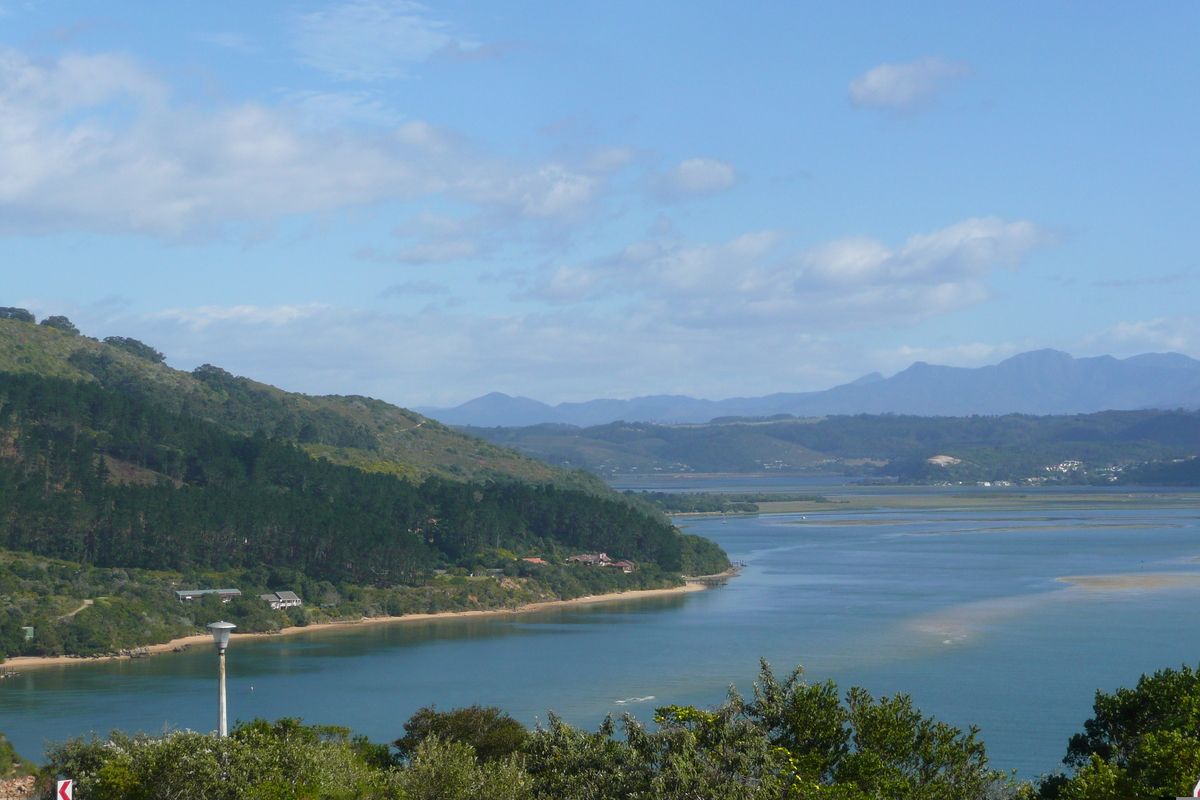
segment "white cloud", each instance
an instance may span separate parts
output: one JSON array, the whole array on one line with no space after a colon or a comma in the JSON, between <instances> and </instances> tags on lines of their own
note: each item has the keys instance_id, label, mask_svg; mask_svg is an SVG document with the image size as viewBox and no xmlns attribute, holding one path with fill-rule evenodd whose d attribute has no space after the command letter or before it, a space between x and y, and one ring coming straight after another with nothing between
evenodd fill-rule
<instances>
[{"instance_id":1,"label":"white cloud","mask_svg":"<svg viewBox=\"0 0 1200 800\"><path fill-rule=\"evenodd\" d=\"M713 195L730 189L738 181L738 174L732 164L723 160L704 158L695 158L682 161L665 174L652 179L651 185L654 194L664 201L675 201Z\"/></svg>"},{"instance_id":2,"label":"white cloud","mask_svg":"<svg viewBox=\"0 0 1200 800\"><path fill-rule=\"evenodd\" d=\"M354 0L331 6L321 11L301 15L296 22L294 44L304 62L342 80L372 81L407 76L405 64L424 61L440 51L453 60L469 60L479 47L476 43L456 38L447 33L448 23L431 19L425 6L405 0Z\"/></svg>"},{"instance_id":3,"label":"white cloud","mask_svg":"<svg viewBox=\"0 0 1200 800\"><path fill-rule=\"evenodd\" d=\"M786 236L780 231L766 230L746 234L724 243L687 246L648 242L634 243L618 256L588 264L559 266L549 271L535 287L521 297L556 303L575 303L607 296L626 295L680 324L707 326L783 326L796 330L855 328L913 322L981 302L990 297L985 278L998 267L1014 265L1028 254L1057 240L1053 233L1029 221L1008 222L992 217L969 219L935 232L913 235L899 249L865 236L832 241L791 256L778 252Z\"/></svg>"},{"instance_id":4,"label":"white cloud","mask_svg":"<svg viewBox=\"0 0 1200 800\"><path fill-rule=\"evenodd\" d=\"M1200 319L1185 317L1122 324L1089 338L1090 346L1036 340L927 347L862 348L826 330L805 331L803 325L770 325L744 330L680 323L645 305L613 310L574 307L537 313L479 314L448 311L433 304L414 314L386 313L321 304L183 308L147 315L131 315L120 304L86 309L47 307L26 299L19 304L40 314L66 313L88 334L133 336L165 351L172 366L189 369L206 362L295 391L371 395L404 405L452 405L494 390L530 396L549 402L667 393L716 398L825 389L874 370L896 372L916 361L974 367L997 362L1017 353L1052 345L1074 352L1095 348L1124 355L1167 349L1200 354ZM417 279L385 290L384 296L433 297L450 293L447 286Z\"/></svg>"},{"instance_id":5,"label":"white cloud","mask_svg":"<svg viewBox=\"0 0 1200 800\"><path fill-rule=\"evenodd\" d=\"M551 401L645 394L647 374L664 390L705 397L776 391L781 384L801 389L826 387L842 381L850 351L827 338L778 330L758 332L751 343L722 331L675 326L652 313L634 311L605 315L568 310L537 314L503 314L484 316L427 309L414 314L390 314L316 304L300 306L177 309L146 316L114 316L101 323L89 322L86 328L101 335L131 335L166 351L170 365L187 370L206 362L292 390L314 393L362 393L407 405L456 403L493 390L532 395ZM738 370L714 370L712 365L737 363Z\"/></svg>"},{"instance_id":6,"label":"white cloud","mask_svg":"<svg viewBox=\"0 0 1200 800\"><path fill-rule=\"evenodd\" d=\"M1138 354L1150 351L1155 352L1171 351L1200 356L1200 318L1182 315L1138 321L1123 321L1087 336L1080 344L1080 349L1095 353L1106 353L1121 356Z\"/></svg>"},{"instance_id":7,"label":"white cloud","mask_svg":"<svg viewBox=\"0 0 1200 800\"><path fill-rule=\"evenodd\" d=\"M605 174L559 162L525 165L480 155L458 136L422 121L410 121L386 132L314 128L295 107L272 108L254 102L207 111L171 106L169 88L126 56L67 56L54 60L37 60L13 50L0 50L0 232L31 233L76 229L175 236L232 221L257 222L384 201L401 201L434 195L471 206L500 221L582 219L605 185Z\"/></svg>"},{"instance_id":8,"label":"white cloud","mask_svg":"<svg viewBox=\"0 0 1200 800\"><path fill-rule=\"evenodd\" d=\"M928 56L901 64L880 64L849 83L849 95L852 103L857 106L899 112L910 112L928 108L940 94L971 72L970 65L965 62L951 61L939 56Z\"/></svg>"}]
</instances>

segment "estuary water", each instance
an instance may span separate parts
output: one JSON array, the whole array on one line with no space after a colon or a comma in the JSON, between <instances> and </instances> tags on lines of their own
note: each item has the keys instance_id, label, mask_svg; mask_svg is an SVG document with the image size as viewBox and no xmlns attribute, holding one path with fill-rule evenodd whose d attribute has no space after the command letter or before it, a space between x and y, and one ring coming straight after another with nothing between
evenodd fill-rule
<instances>
[{"instance_id":1,"label":"estuary water","mask_svg":"<svg viewBox=\"0 0 1200 800\"><path fill-rule=\"evenodd\" d=\"M713 538L747 568L726 586L698 593L512 615L356 626L284 637L234 641L229 653L230 718L298 716L311 723L342 724L380 741L397 738L407 717L420 706L499 705L530 726L553 711L573 724L594 727L609 713L629 712L647 721L658 704L718 704L731 683L748 692L762 655L781 673L803 664L807 678L863 686L875 694L910 693L921 710L958 726L978 725L994 765L1030 777L1056 768L1071 735L1089 715L1094 690L1133 684L1142 672L1200 662L1200 496L1156 497L1151 493L1127 507L1054 502L1024 506L857 510L832 508L818 513L680 519L692 532ZM0 728L27 757L40 758L45 743L96 730L215 729L215 658L209 646L147 659L46 667L0 681ZM1124 575L1123 579L1077 585L1058 577Z\"/></svg>"}]
</instances>

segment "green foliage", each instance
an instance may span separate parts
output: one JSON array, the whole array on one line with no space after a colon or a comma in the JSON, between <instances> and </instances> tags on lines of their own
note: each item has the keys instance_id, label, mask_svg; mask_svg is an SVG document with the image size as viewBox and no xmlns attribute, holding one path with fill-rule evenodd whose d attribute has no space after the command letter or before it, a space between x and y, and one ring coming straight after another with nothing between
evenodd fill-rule
<instances>
[{"instance_id":1,"label":"green foliage","mask_svg":"<svg viewBox=\"0 0 1200 800\"><path fill-rule=\"evenodd\" d=\"M467 708L459 708L446 712L439 712L432 706L421 708L404 724L405 736L392 743L402 755L411 758L415 756L421 744L432 736L446 742L455 742L470 745L481 762L497 761L508 757L522 750L528 734L521 724L497 707L483 707L477 704Z\"/></svg>"},{"instance_id":2,"label":"green foliage","mask_svg":"<svg viewBox=\"0 0 1200 800\"><path fill-rule=\"evenodd\" d=\"M471 745L458 741L443 740L435 736L430 736L422 741L413 754L409 767L394 774L391 784L399 790L401 796L415 800L526 800L531 797L531 780L522 767L520 758L514 755L488 761L480 760Z\"/></svg>"},{"instance_id":3,"label":"green foliage","mask_svg":"<svg viewBox=\"0 0 1200 800\"><path fill-rule=\"evenodd\" d=\"M669 588L680 584L678 575L664 572L651 565L630 574L616 570L549 564L536 567L508 562L508 575L481 577L427 576L416 586L359 586L314 580L302 572L284 567L237 569L221 572L197 569L185 573L124 568L106 568L0 550L0 656L104 655L169 641L201 630L204 624L222 619L235 623L239 632L272 632L293 625L407 614L514 608L531 603L638 589ZM181 603L174 596L176 588L238 588L244 596L226 604L214 596ZM305 600L306 606L273 612L258 595L283 589L294 591ZM23 626L35 627L34 639L26 641Z\"/></svg>"},{"instance_id":4,"label":"green foliage","mask_svg":"<svg viewBox=\"0 0 1200 800\"><path fill-rule=\"evenodd\" d=\"M98 565L164 569L286 567L332 583L413 584L437 561L474 565L476 553L489 548L606 550L615 557L653 564L671 573L714 560L715 550L622 502L579 491L509 482L470 484L430 478L418 485L385 473L370 473L312 458L300 448L259 433L248 437L227 433L214 424L178 414L94 385L20 375L0 376L0 429L11 441L10 457L0 457L0 518L5 519L4 547ZM105 456L156 480L114 485Z\"/></svg>"},{"instance_id":5,"label":"green foliage","mask_svg":"<svg viewBox=\"0 0 1200 800\"><path fill-rule=\"evenodd\" d=\"M0 307L0 319L6 319L35 324L36 322L36 317L26 309L10 307Z\"/></svg>"},{"instance_id":6,"label":"green foliage","mask_svg":"<svg viewBox=\"0 0 1200 800\"><path fill-rule=\"evenodd\" d=\"M1124 482L1152 485L1171 486L1200 486L1200 459L1190 457L1185 459L1171 460L1141 464L1127 471Z\"/></svg>"},{"instance_id":7,"label":"green foliage","mask_svg":"<svg viewBox=\"0 0 1200 800\"><path fill-rule=\"evenodd\" d=\"M555 464L582 467L601 474L617 472L651 474L689 472L756 472L782 466L793 469L816 463L821 457L804 446L783 440L767 430L770 426L728 425L703 425L673 426L622 422L584 428L566 425L547 424L518 428L462 428L467 432Z\"/></svg>"},{"instance_id":8,"label":"green foliage","mask_svg":"<svg viewBox=\"0 0 1200 800\"><path fill-rule=\"evenodd\" d=\"M893 476L907 481L1014 480L1033 476L1054 477L1044 468L1075 459L1090 467L1132 466L1144 462L1189 457L1200 451L1200 413L1191 411L1139 410L1056 416L1007 415L950 418L884 414L829 417L821 420L788 420L758 424L662 425L620 422L584 428L562 425L542 425L519 428L466 428L469 432L554 463L566 462L602 473L760 472L764 470L865 472ZM1200 463L1163 464L1164 472L1130 473L1130 480L1194 485L1200 481ZM927 463L934 455L950 455L962 463L945 466ZM1059 482L1087 479L1058 473Z\"/></svg>"},{"instance_id":9,"label":"green foliage","mask_svg":"<svg viewBox=\"0 0 1200 800\"><path fill-rule=\"evenodd\" d=\"M636 494L628 489L625 494L629 496L636 496L659 507L666 513L714 513L737 512L758 512L758 506L751 502L738 502L724 495L708 493L681 493L643 492Z\"/></svg>"},{"instance_id":10,"label":"green foliage","mask_svg":"<svg viewBox=\"0 0 1200 800\"><path fill-rule=\"evenodd\" d=\"M26 324L0 312L0 372L14 372L93 383L173 412L211 421L227 431L248 435L260 430L274 437L298 443L333 462L420 480L431 475L457 480L537 482L583 491L611 499L618 496L599 479L580 470L567 471L464 434L408 410L372 398L357 396L310 396L288 392L209 366L196 374L172 369L139 348L131 349L81 336L65 336L49 327ZM655 515L649 507L639 506L643 512Z\"/></svg>"},{"instance_id":11,"label":"green foliage","mask_svg":"<svg viewBox=\"0 0 1200 800\"><path fill-rule=\"evenodd\" d=\"M163 353L148 345L136 339L117 336L110 336L103 339L104 343L117 347L152 363L162 363L166 357Z\"/></svg>"},{"instance_id":12,"label":"green foliage","mask_svg":"<svg viewBox=\"0 0 1200 800\"><path fill-rule=\"evenodd\" d=\"M1093 717L1084 722L1084 731L1071 737L1064 762L1073 772L1071 777L1051 776L1042 781L1041 796L1047 798L1113 798L1133 796L1189 796L1200 775L1200 673L1183 665L1179 670L1167 669L1141 676L1134 690L1122 687L1112 694L1097 691L1093 706Z\"/></svg>"},{"instance_id":13,"label":"green foliage","mask_svg":"<svg viewBox=\"0 0 1200 800\"><path fill-rule=\"evenodd\" d=\"M787 752L792 779L803 797L810 786L814 797L977 798L1011 787L1003 775L988 769L984 746L973 727L967 732L922 715L906 694L876 699L862 688L852 688L846 695L844 705L837 702L837 687L831 682L811 687L802 681L799 668L780 683L764 659L752 703L733 696L732 705L763 728L772 744Z\"/></svg>"},{"instance_id":14,"label":"green foliage","mask_svg":"<svg viewBox=\"0 0 1200 800\"><path fill-rule=\"evenodd\" d=\"M66 316L56 315L43 319L40 324L47 327L59 330L71 335L76 336L80 334L79 330Z\"/></svg>"},{"instance_id":15,"label":"green foliage","mask_svg":"<svg viewBox=\"0 0 1200 800\"><path fill-rule=\"evenodd\" d=\"M1030 797L1028 789L989 769L983 747L974 736L919 714L907 696L875 699L861 689L850 689L843 703L833 683L807 686L798 671L778 682L765 662L751 702L731 692L730 701L710 711L682 705L657 708L653 728L623 715L620 736L611 716L593 733L574 728L551 713L548 725L529 732L498 709L475 706L443 712L424 707L405 724L406 736L398 741L402 758L342 728L302 725L298 719L242 724L225 740L190 732L151 737L112 733L108 739L76 740L49 746L43 777L62 773L76 778L78 800L115 797L130 799L393 798L397 800L681 800L998 800ZM1099 787L1111 776L1098 766L1089 786Z\"/></svg>"},{"instance_id":16,"label":"green foliage","mask_svg":"<svg viewBox=\"0 0 1200 800\"><path fill-rule=\"evenodd\" d=\"M653 505L668 514L689 513L753 513L759 511L759 502L809 502L826 503L828 499L819 495L808 493L714 493L706 492L684 493L670 493L643 491L637 494L631 490L625 490L624 495L637 498Z\"/></svg>"},{"instance_id":17,"label":"green foliage","mask_svg":"<svg viewBox=\"0 0 1200 800\"><path fill-rule=\"evenodd\" d=\"M36 773L37 769L36 765L22 758L3 734L0 734L0 780L28 775Z\"/></svg>"},{"instance_id":18,"label":"green foliage","mask_svg":"<svg viewBox=\"0 0 1200 800\"><path fill-rule=\"evenodd\" d=\"M77 739L49 746L43 775L71 775L76 781L75 797L79 800L155 800L162 798L206 800L285 800L384 797L384 777L371 762L370 749L360 740L353 740L346 729L301 725L298 720L282 720L273 724L258 720L235 729L227 739L188 731L152 737L114 732L106 739Z\"/></svg>"},{"instance_id":19,"label":"green foliage","mask_svg":"<svg viewBox=\"0 0 1200 800\"><path fill-rule=\"evenodd\" d=\"M657 709L653 731L627 716L623 719L624 739L614 738L615 727L610 719L594 734L578 731L551 715L549 727L534 732L526 749L526 767L534 780L535 796L549 798L784 798L877 798L947 800L1010 796L1018 790L1005 776L988 769L986 756L973 728L968 734L920 714L906 695L876 700L861 689L851 689L843 705L832 682L812 687L800 682L798 670L779 683L764 662L753 702L732 694L730 702L709 712L690 707L669 706Z\"/></svg>"}]
</instances>

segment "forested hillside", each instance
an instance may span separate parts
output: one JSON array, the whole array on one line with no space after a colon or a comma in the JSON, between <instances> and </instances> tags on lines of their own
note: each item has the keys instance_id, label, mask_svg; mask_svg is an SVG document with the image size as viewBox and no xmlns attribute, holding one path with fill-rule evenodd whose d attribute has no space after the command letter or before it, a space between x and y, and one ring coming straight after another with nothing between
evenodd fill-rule
<instances>
[{"instance_id":1,"label":"forested hillside","mask_svg":"<svg viewBox=\"0 0 1200 800\"><path fill-rule=\"evenodd\" d=\"M0 375L0 516L7 548L102 565L176 569L197 566L228 568L256 564L288 566L322 579L357 582L410 582L434 565L467 563L486 548L547 551L604 548L614 556L653 562L670 571L689 570L700 542L620 501L576 490L511 482L460 482L431 477L418 484L384 473L371 473L313 458L299 447L258 433L248 437L228 433L212 423L179 414L93 384L32 376ZM115 482L118 471L130 476Z\"/></svg>"},{"instance_id":2,"label":"forested hillside","mask_svg":"<svg viewBox=\"0 0 1200 800\"><path fill-rule=\"evenodd\" d=\"M1150 481L1152 471L1145 464L1200 455L1200 412L1143 410L1064 416L926 417L885 414L831 417L817 420L741 421L703 425L664 425L621 423L584 428L561 425L542 425L525 428L467 428L468 432L560 465L580 466L601 474L794 471L885 475L908 480L1017 480L1042 476L1065 462L1081 462L1071 477L1056 471L1058 478ZM1186 471L1174 467L1172 481L1187 480Z\"/></svg>"},{"instance_id":3,"label":"forested hillside","mask_svg":"<svg viewBox=\"0 0 1200 800\"><path fill-rule=\"evenodd\" d=\"M515 481L457 481L431 476L418 483L389 473L370 472L316 458L297 445L258 433L245 436L90 382L0 373L0 548L72 562L54 570L39 563L0 578L0 638L10 653L98 652L168 639L198 622L195 612L185 616L169 590L206 581L228 582L248 595L243 607L210 610L242 616L252 630L283 626L289 619L259 620L266 612L256 593L288 587L313 603L331 592L371 602L347 612L358 615L503 606L588 593L678 585L680 573L705 574L725 570L729 560L713 542L679 532L663 516L643 512L621 497ZM568 555L597 549L640 566L636 572L561 565ZM84 567L173 571L174 579L88 574ZM510 584L489 577L485 586L444 582L486 569L500 569ZM19 628L30 624L43 632L31 643L21 643ZM72 614L70 605L102 596L105 601ZM527 566L519 557L539 557L551 563L544 567Z\"/></svg>"},{"instance_id":4,"label":"forested hillside","mask_svg":"<svg viewBox=\"0 0 1200 800\"><path fill-rule=\"evenodd\" d=\"M60 327L29 322L32 316L20 309L0 309L0 372L63 378L97 384L176 412L209 420L230 431L246 434L262 431L273 437L297 443L312 453L366 470L419 478L435 475L457 479L509 476L525 480L606 493L604 485L589 474L560 469L454 430L411 411L378 400L357 396L306 396L233 375L217 366L205 365L189 373L168 367L157 350L136 340L111 336L102 342L82 335L67 321Z\"/></svg>"}]
</instances>

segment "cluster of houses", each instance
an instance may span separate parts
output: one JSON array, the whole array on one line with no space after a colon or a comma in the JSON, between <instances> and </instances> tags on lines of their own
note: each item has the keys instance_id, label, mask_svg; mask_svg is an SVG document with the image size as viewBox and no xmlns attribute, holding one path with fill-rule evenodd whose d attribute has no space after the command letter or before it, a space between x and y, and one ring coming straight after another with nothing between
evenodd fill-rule
<instances>
[{"instance_id":1,"label":"cluster of houses","mask_svg":"<svg viewBox=\"0 0 1200 800\"><path fill-rule=\"evenodd\" d=\"M174 591L179 602L186 602L196 600L208 595L217 595L225 604L242 595L240 590L232 588L230 589L206 589L180 590ZM292 591L282 591L274 593L260 595L260 599L268 603L273 610L280 610L303 606L303 601Z\"/></svg>"},{"instance_id":2,"label":"cluster of houses","mask_svg":"<svg viewBox=\"0 0 1200 800\"><path fill-rule=\"evenodd\" d=\"M228 603L233 599L242 595L241 591L237 589L196 589L194 590L179 590L175 591L177 598L180 602L184 602L196 600L208 595L217 595L223 603Z\"/></svg>"},{"instance_id":3,"label":"cluster of houses","mask_svg":"<svg viewBox=\"0 0 1200 800\"><path fill-rule=\"evenodd\" d=\"M620 569L626 573L630 573L638 569L633 562L626 560L612 561L605 552L599 553L574 555L566 559L566 564L579 564L587 566L594 566ZM546 565L550 563L539 557L527 557L519 560L536 565Z\"/></svg>"},{"instance_id":4,"label":"cluster of houses","mask_svg":"<svg viewBox=\"0 0 1200 800\"><path fill-rule=\"evenodd\" d=\"M627 560L612 561L605 552L589 554L581 554L569 557L567 560L568 565L574 563L589 566L594 566L620 569L626 573L630 573L636 570L636 566L631 562Z\"/></svg>"},{"instance_id":5,"label":"cluster of houses","mask_svg":"<svg viewBox=\"0 0 1200 800\"><path fill-rule=\"evenodd\" d=\"M633 562L626 560L612 561L605 552L575 555L566 559L566 563L618 569L625 573L633 573L637 568ZM233 588L227 589L195 589L174 591L179 602L194 601L208 595L217 595L224 604L243 594L240 590ZM288 590L260 595L260 599L268 604L272 610L283 610L302 606L304 601L295 593ZM550 563L539 557L521 558L521 561L536 565L546 565ZM503 570L488 570L489 573L501 573ZM434 572L445 573L445 569Z\"/></svg>"}]
</instances>

